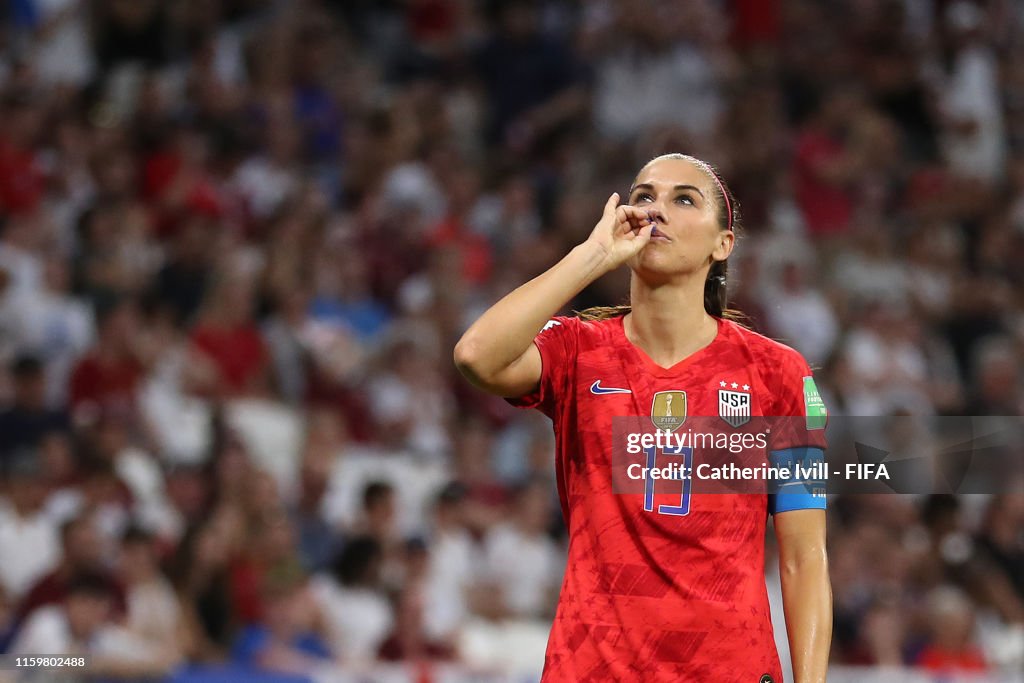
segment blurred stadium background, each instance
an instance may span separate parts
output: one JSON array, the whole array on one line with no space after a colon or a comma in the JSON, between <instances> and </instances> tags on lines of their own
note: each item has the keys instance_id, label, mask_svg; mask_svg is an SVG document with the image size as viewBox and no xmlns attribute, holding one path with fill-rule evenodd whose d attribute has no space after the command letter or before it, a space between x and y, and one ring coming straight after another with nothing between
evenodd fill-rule
<instances>
[{"instance_id":1,"label":"blurred stadium background","mask_svg":"<svg viewBox=\"0 0 1024 683\"><path fill-rule=\"evenodd\" d=\"M449 352L460 333L491 301L552 263L588 234L608 193L625 190L640 163L663 151L684 150L719 165L743 204L746 226L731 273L734 299L756 329L795 345L813 364L832 414L1021 415L1024 394L1024 4L1018 0L549 0L506 2L459 0L5 0L0 45L0 652L90 652L98 671L154 680L536 681L562 570L565 540L554 491L549 423L473 391L456 376ZM1020 681L1024 657L1024 494L993 496L845 496L830 501L829 531L835 614L832 681ZM594 284L572 308L624 300L623 273ZM788 660L774 565L767 570L783 660Z\"/></svg>"}]
</instances>

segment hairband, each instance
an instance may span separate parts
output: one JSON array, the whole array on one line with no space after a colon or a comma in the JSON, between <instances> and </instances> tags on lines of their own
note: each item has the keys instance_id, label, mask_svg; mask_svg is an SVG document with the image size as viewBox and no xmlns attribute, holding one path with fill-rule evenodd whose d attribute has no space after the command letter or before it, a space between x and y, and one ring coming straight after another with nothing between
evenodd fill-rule
<instances>
[{"instance_id":1,"label":"hairband","mask_svg":"<svg viewBox=\"0 0 1024 683\"><path fill-rule=\"evenodd\" d=\"M708 171L714 180L720 191L724 200L725 207L727 214L727 230L732 230L733 222L733 214L730 200L728 194L722 181L714 170L708 167Z\"/></svg>"}]
</instances>

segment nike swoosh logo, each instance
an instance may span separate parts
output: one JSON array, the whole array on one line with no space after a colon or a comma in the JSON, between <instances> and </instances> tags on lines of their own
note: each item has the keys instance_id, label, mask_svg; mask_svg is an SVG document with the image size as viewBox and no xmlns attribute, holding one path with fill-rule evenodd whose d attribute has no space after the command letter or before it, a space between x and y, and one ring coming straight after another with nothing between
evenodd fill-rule
<instances>
[{"instance_id":1,"label":"nike swoosh logo","mask_svg":"<svg viewBox=\"0 0 1024 683\"><path fill-rule=\"evenodd\" d=\"M602 387L600 386L601 380L597 380L591 385L590 390L593 394L601 395L604 394L632 394L631 390L622 388Z\"/></svg>"}]
</instances>

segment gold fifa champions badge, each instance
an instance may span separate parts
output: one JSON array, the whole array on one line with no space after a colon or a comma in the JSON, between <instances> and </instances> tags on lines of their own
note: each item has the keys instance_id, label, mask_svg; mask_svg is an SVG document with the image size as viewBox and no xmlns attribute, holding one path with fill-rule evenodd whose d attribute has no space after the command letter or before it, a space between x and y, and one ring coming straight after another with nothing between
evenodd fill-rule
<instances>
[{"instance_id":1,"label":"gold fifa champions badge","mask_svg":"<svg viewBox=\"0 0 1024 683\"><path fill-rule=\"evenodd\" d=\"M651 420L657 429L668 431L673 431L685 422L687 410L687 399L685 391L662 391L654 394L651 413Z\"/></svg>"}]
</instances>

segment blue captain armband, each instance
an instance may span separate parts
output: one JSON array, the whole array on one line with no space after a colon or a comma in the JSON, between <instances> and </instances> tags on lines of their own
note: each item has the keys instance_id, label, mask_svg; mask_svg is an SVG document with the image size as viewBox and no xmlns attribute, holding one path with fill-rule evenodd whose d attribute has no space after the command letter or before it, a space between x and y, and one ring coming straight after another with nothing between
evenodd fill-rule
<instances>
[{"instance_id":1,"label":"blue captain armband","mask_svg":"<svg viewBox=\"0 0 1024 683\"><path fill-rule=\"evenodd\" d=\"M773 467L789 470L790 474L788 479L773 480L769 494L768 509L771 514L804 509L826 509L826 499L827 465L822 448L813 447L796 447L769 452L769 464Z\"/></svg>"}]
</instances>

